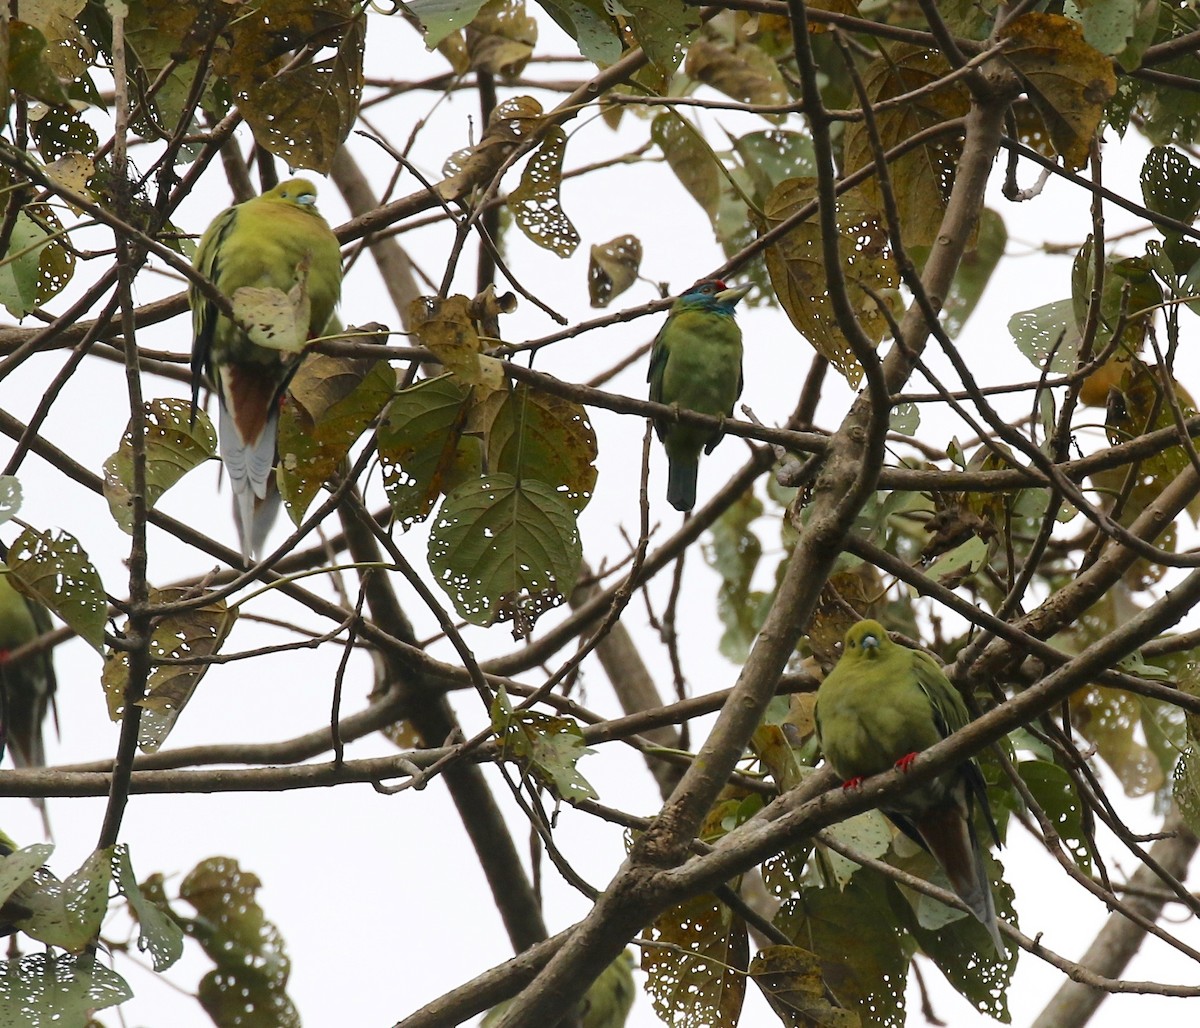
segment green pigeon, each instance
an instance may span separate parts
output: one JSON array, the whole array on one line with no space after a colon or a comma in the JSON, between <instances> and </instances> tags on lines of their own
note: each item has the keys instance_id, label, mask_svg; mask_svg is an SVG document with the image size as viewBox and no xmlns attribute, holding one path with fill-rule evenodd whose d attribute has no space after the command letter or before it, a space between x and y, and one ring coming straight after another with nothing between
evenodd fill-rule
<instances>
[{"instance_id":1,"label":"green pigeon","mask_svg":"<svg viewBox=\"0 0 1200 1028\"><path fill-rule=\"evenodd\" d=\"M651 401L716 416L729 417L742 390L742 334L734 319L735 307L751 286L729 288L721 280L707 280L697 283L674 301L667 319L654 341L648 375ZM680 512L690 511L695 505L700 452L710 453L721 440L722 431L683 424L669 417L655 418L655 429L666 450L669 466L667 500Z\"/></svg>"},{"instance_id":2,"label":"green pigeon","mask_svg":"<svg viewBox=\"0 0 1200 1028\"><path fill-rule=\"evenodd\" d=\"M6 749L11 753L14 765L20 768L36 768L45 766L43 725L49 711L53 709L56 681L51 655L48 650L28 656L18 661L10 661L10 653L52 630L49 612L39 603L28 599L14 588L7 573L0 573L0 756ZM40 811L47 836L51 834L44 798L36 797L32 800Z\"/></svg>"},{"instance_id":3,"label":"green pigeon","mask_svg":"<svg viewBox=\"0 0 1200 1028\"><path fill-rule=\"evenodd\" d=\"M816 730L825 759L850 789L859 786L864 778L898 767L905 771L917 755L966 725L970 718L964 701L931 656L893 642L878 622L864 619L848 629L841 658L819 687L815 711ZM984 779L973 759L889 802L884 812L901 831L931 853L947 875L953 889L990 933L998 954L1006 954L999 932L988 873L973 823L973 808L978 802L997 847L1001 843L987 799Z\"/></svg>"},{"instance_id":4,"label":"green pigeon","mask_svg":"<svg viewBox=\"0 0 1200 1028\"><path fill-rule=\"evenodd\" d=\"M237 323L224 316L193 282L188 293L193 315L192 406L195 411L202 377L207 374L217 394L220 408L219 432L221 457L231 482L242 553L246 562L261 550L280 502L274 479L278 409L288 383L302 359L302 341L289 340L279 350L253 342ZM340 248L336 237L316 207L316 188L309 180L299 178L285 181L260 196L225 210L215 218L201 239L193 265L231 302L239 289L271 289L290 296L300 309L309 304L305 340L322 335L340 299L342 275Z\"/></svg>"}]
</instances>

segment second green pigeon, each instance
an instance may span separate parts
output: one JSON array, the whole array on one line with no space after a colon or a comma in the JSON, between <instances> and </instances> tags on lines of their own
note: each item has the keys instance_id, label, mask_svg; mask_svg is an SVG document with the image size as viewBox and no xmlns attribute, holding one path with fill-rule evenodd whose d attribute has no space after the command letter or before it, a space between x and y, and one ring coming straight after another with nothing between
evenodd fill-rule
<instances>
[{"instance_id":1,"label":"second green pigeon","mask_svg":"<svg viewBox=\"0 0 1200 1028\"><path fill-rule=\"evenodd\" d=\"M701 281L676 299L653 345L648 376L651 401L723 418L730 415L742 390L742 334L734 319L735 307L751 286L730 288L720 280ZM665 448L669 465L667 498L674 508L685 513L695 506L700 454L711 452L723 437L720 430L692 426L668 417L655 418L655 429Z\"/></svg>"},{"instance_id":2,"label":"second green pigeon","mask_svg":"<svg viewBox=\"0 0 1200 1028\"><path fill-rule=\"evenodd\" d=\"M12 754L13 765L20 768L37 768L45 766L43 727L48 714L53 709L56 680L51 655L48 650L33 654L18 661L10 660L10 653L52 630L49 612L39 603L28 599L14 588L7 573L0 573L0 755L6 750ZM39 797L32 800L41 813L47 837L50 829L44 800Z\"/></svg>"},{"instance_id":3,"label":"second green pigeon","mask_svg":"<svg viewBox=\"0 0 1200 1028\"><path fill-rule=\"evenodd\" d=\"M815 711L816 731L826 760L849 788L858 786L864 778L898 767L905 770L916 756L964 726L971 720L963 699L931 656L893 642L877 620L862 620L848 630L841 658L819 687ZM946 874L954 891L987 929L999 955L1007 953L1000 937L988 873L973 821L974 806L978 803L997 847L1000 843L981 772L975 760L967 760L948 772L890 801L884 812L901 831L931 853Z\"/></svg>"},{"instance_id":4,"label":"second green pigeon","mask_svg":"<svg viewBox=\"0 0 1200 1028\"><path fill-rule=\"evenodd\" d=\"M261 550L279 502L274 480L278 412L286 387L304 355L291 347L276 349L256 343L193 283L188 294L193 313L192 400L195 409L201 378L206 372L217 393L220 407L220 453L231 482L244 560ZM218 215L201 238L194 263L220 293L232 300L239 289L270 289L307 299L309 315L305 340L319 336L326 328L340 297L342 274L339 241L315 206L317 188L307 179L291 179Z\"/></svg>"}]
</instances>

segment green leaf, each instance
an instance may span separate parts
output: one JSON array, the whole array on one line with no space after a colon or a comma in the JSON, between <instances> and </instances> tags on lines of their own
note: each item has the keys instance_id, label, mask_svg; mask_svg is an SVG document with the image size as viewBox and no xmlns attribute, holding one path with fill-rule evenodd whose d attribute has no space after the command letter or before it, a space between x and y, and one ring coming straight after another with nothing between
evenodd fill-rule
<instances>
[{"instance_id":1,"label":"green leaf","mask_svg":"<svg viewBox=\"0 0 1200 1028\"><path fill-rule=\"evenodd\" d=\"M201 862L186 877L180 888L180 896L195 907L200 917L188 924L188 933L197 939L218 968L203 977L199 990L200 1003L220 1028L300 1028L300 1018L285 990L291 967L277 926L268 921L255 896L261 883L255 874L242 870L234 858L212 857Z\"/></svg>"},{"instance_id":2,"label":"green leaf","mask_svg":"<svg viewBox=\"0 0 1200 1028\"><path fill-rule=\"evenodd\" d=\"M945 329L952 339L956 337L975 308L1005 251L1008 237L1006 227L1000 215L986 207L981 214L975 246L964 255L959 265L950 293L942 309Z\"/></svg>"},{"instance_id":3,"label":"green leaf","mask_svg":"<svg viewBox=\"0 0 1200 1028\"><path fill-rule=\"evenodd\" d=\"M81 952L96 938L107 909L111 874L112 848L93 852L79 869L61 881L51 875L39 876L34 890L22 890L21 902L31 910L31 916L21 921L21 928L25 933L43 943L77 953Z\"/></svg>"},{"instance_id":4,"label":"green leaf","mask_svg":"<svg viewBox=\"0 0 1200 1028\"><path fill-rule=\"evenodd\" d=\"M542 613L560 604L574 586L582 556L573 510L555 489L538 480L519 481L509 474L493 474L460 486L446 496L431 530L428 549L429 566L461 617L476 625L512 620L516 634L525 636Z\"/></svg>"},{"instance_id":5,"label":"green leaf","mask_svg":"<svg viewBox=\"0 0 1200 1028\"><path fill-rule=\"evenodd\" d=\"M146 694L139 704L143 709L139 725L138 745L145 752L155 752L160 748L210 666L206 659L218 652L237 618L237 610L230 610L222 598L207 604L167 615L156 622L149 645L152 667L146 683ZM125 692L129 676L129 659L125 651L111 650L107 656L102 678L111 718L115 721L122 717L125 707ZM149 603L167 604L198 598L195 588L173 587L150 592ZM163 660L194 660L198 663L156 663Z\"/></svg>"},{"instance_id":6,"label":"green leaf","mask_svg":"<svg viewBox=\"0 0 1200 1028\"><path fill-rule=\"evenodd\" d=\"M1152 149L1144 161L1140 175L1141 189L1145 204L1150 210L1190 225L1200 213L1200 167L1193 163L1184 152L1174 147L1159 146Z\"/></svg>"},{"instance_id":7,"label":"green leaf","mask_svg":"<svg viewBox=\"0 0 1200 1028\"><path fill-rule=\"evenodd\" d=\"M18 213L13 228L8 250L0 264L0 301L13 317L22 319L39 305L39 297L41 254L49 247L50 233L24 210Z\"/></svg>"},{"instance_id":8,"label":"green leaf","mask_svg":"<svg viewBox=\"0 0 1200 1028\"><path fill-rule=\"evenodd\" d=\"M35 954L0 963L0 1024L34 1028L62 1028L69 1025L83 1025L89 1022L93 1011L115 1006L132 998L134 992L120 975L99 963L91 956Z\"/></svg>"},{"instance_id":9,"label":"green leaf","mask_svg":"<svg viewBox=\"0 0 1200 1028\"><path fill-rule=\"evenodd\" d=\"M1070 776L1058 765L1042 760L1026 760L1018 763L1018 772L1033 796L1049 818L1064 845L1082 871L1090 875L1092 870L1091 855L1083 824L1083 809Z\"/></svg>"},{"instance_id":10,"label":"green leaf","mask_svg":"<svg viewBox=\"0 0 1200 1028\"><path fill-rule=\"evenodd\" d=\"M1064 299L1015 314L1008 321L1008 328L1021 353L1039 370L1044 369L1053 374L1066 374L1076 367L1080 336L1076 327L1072 300Z\"/></svg>"},{"instance_id":11,"label":"green leaf","mask_svg":"<svg viewBox=\"0 0 1200 1028\"><path fill-rule=\"evenodd\" d=\"M721 171L711 151L690 123L674 112L669 111L656 116L651 125L651 139L659 146L676 177L711 219L715 219L719 206L721 190Z\"/></svg>"},{"instance_id":12,"label":"green leaf","mask_svg":"<svg viewBox=\"0 0 1200 1028\"><path fill-rule=\"evenodd\" d=\"M139 925L138 952L150 952L155 972L161 972L174 964L183 955L183 931L163 910L144 895L137 882L126 844L118 844L115 848L113 863L114 880L117 888L126 898Z\"/></svg>"},{"instance_id":13,"label":"green leaf","mask_svg":"<svg viewBox=\"0 0 1200 1028\"><path fill-rule=\"evenodd\" d=\"M700 26L700 13L698 8L688 6L680 0L621 0L621 4L629 16L634 35L652 64L667 78L671 76L682 60L688 44Z\"/></svg>"},{"instance_id":14,"label":"green leaf","mask_svg":"<svg viewBox=\"0 0 1200 1028\"><path fill-rule=\"evenodd\" d=\"M395 517L404 529L428 516L440 494L446 493L464 481L481 473L481 452L478 438L463 436L471 406L471 391L449 374L421 381L401 391L388 407L377 432L377 447L383 470L385 489ZM472 448L475 457L473 469L469 464Z\"/></svg>"},{"instance_id":15,"label":"green leaf","mask_svg":"<svg viewBox=\"0 0 1200 1028\"><path fill-rule=\"evenodd\" d=\"M663 947L647 945L642 948L642 967L647 976L645 987L661 1020L668 1024L710 1026L714 1028L735 1028L740 1019L746 986L745 972L749 962L749 945L745 922L712 894L702 894L686 901L658 917L641 937L651 943L663 943Z\"/></svg>"},{"instance_id":16,"label":"green leaf","mask_svg":"<svg viewBox=\"0 0 1200 1028\"><path fill-rule=\"evenodd\" d=\"M829 888L805 888L800 896L785 903L773 920L795 943L815 953L820 962L823 981L838 1005L859 1011L864 1023L876 1028L904 1028L908 956L903 949L886 883L876 874L866 871L856 874L842 891Z\"/></svg>"},{"instance_id":17,"label":"green leaf","mask_svg":"<svg viewBox=\"0 0 1200 1028\"><path fill-rule=\"evenodd\" d=\"M580 236L561 206L560 188L567 135L560 126L552 126L546 133L538 149L526 164L518 187L509 194L508 206L518 227L535 244L562 257L569 257L579 245Z\"/></svg>"},{"instance_id":18,"label":"green leaf","mask_svg":"<svg viewBox=\"0 0 1200 1028\"><path fill-rule=\"evenodd\" d=\"M869 858L880 858L886 853L892 843L892 831L886 818L877 810L870 810L829 826L823 830L823 834ZM832 873L834 882L839 888L845 886L861 865L831 850L819 846L822 853L822 865Z\"/></svg>"},{"instance_id":19,"label":"green leaf","mask_svg":"<svg viewBox=\"0 0 1200 1028\"><path fill-rule=\"evenodd\" d=\"M0 857L0 905L6 903L15 893L18 900L25 890L20 890L42 867L55 848L53 844L41 843L22 848ZM30 887L36 887L36 883L30 882Z\"/></svg>"},{"instance_id":20,"label":"green leaf","mask_svg":"<svg viewBox=\"0 0 1200 1028\"><path fill-rule=\"evenodd\" d=\"M190 401L168 398L145 402L142 422L145 450L146 506L153 509L161 496L188 472L217 455L217 437L210 420L204 412L197 410L193 425ZM119 448L104 463L104 493L115 521L124 532L132 533L133 450L132 445L132 421L125 429Z\"/></svg>"},{"instance_id":21,"label":"green leaf","mask_svg":"<svg viewBox=\"0 0 1200 1028\"><path fill-rule=\"evenodd\" d=\"M0 475L0 524L10 520L20 509L22 501L22 488L19 480L14 476Z\"/></svg>"},{"instance_id":22,"label":"green leaf","mask_svg":"<svg viewBox=\"0 0 1200 1028\"><path fill-rule=\"evenodd\" d=\"M1140 0L1075 0L1066 0L1063 14L1081 22L1083 29L1084 39L1103 54L1118 55L1125 49L1135 30Z\"/></svg>"},{"instance_id":23,"label":"green leaf","mask_svg":"<svg viewBox=\"0 0 1200 1028\"><path fill-rule=\"evenodd\" d=\"M302 363L280 412L278 434L279 469L277 477L280 494L294 524L298 526L322 485L336 474L352 448L390 400L396 387L395 372L386 360L335 357L323 354L312 354Z\"/></svg>"},{"instance_id":24,"label":"green leaf","mask_svg":"<svg viewBox=\"0 0 1200 1028\"><path fill-rule=\"evenodd\" d=\"M464 27L474 19L487 0L409 0L404 6L420 23L425 33L425 41L427 49L433 49L450 34Z\"/></svg>"},{"instance_id":25,"label":"green leaf","mask_svg":"<svg viewBox=\"0 0 1200 1028\"><path fill-rule=\"evenodd\" d=\"M705 561L717 572L721 579L717 595L717 611L724 628L719 646L723 656L736 663L744 661L760 628L770 594L750 588L753 578L762 556L762 542L749 526L763 513L762 503L748 490L713 523L710 539L701 544Z\"/></svg>"},{"instance_id":26,"label":"green leaf","mask_svg":"<svg viewBox=\"0 0 1200 1028\"><path fill-rule=\"evenodd\" d=\"M55 613L98 652L103 653L105 624L107 617L106 594L100 576L76 538L65 531L54 535L26 529L9 548L8 565L15 583L19 583L22 592L39 601Z\"/></svg>"},{"instance_id":27,"label":"green leaf","mask_svg":"<svg viewBox=\"0 0 1200 1028\"><path fill-rule=\"evenodd\" d=\"M595 432L583 406L551 394L539 392L524 384L518 384L511 391L493 393L476 406L471 418L474 426L485 426L486 446L486 465L491 472L508 474L520 481L537 480L553 488L577 516L591 500L597 476L595 464L598 454Z\"/></svg>"},{"instance_id":28,"label":"green leaf","mask_svg":"<svg viewBox=\"0 0 1200 1028\"><path fill-rule=\"evenodd\" d=\"M514 710L502 686L493 703L491 711L492 726L499 739L504 757L517 760L552 790L553 794L569 802L585 799L598 799L598 794L577 769L578 760L594 751L586 747L582 731L573 719L553 716L530 710Z\"/></svg>"},{"instance_id":29,"label":"green leaf","mask_svg":"<svg viewBox=\"0 0 1200 1028\"><path fill-rule=\"evenodd\" d=\"M753 185L753 197L761 207L777 184L790 178L816 177L816 163L811 136L800 132L771 129L746 134L734 140L733 145Z\"/></svg>"},{"instance_id":30,"label":"green leaf","mask_svg":"<svg viewBox=\"0 0 1200 1028\"><path fill-rule=\"evenodd\" d=\"M539 4L569 36L575 40L581 55L599 65L606 66L613 63L620 57L623 48L616 24L605 7L604 0L539 0Z\"/></svg>"},{"instance_id":31,"label":"green leaf","mask_svg":"<svg viewBox=\"0 0 1200 1028\"><path fill-rule=\"evenodd\" d=\"M51 106L67 103L68 97L62 83L46 59L49 48L46 37L35 26L19 20L12 20L8 27L7 77L13 89L32 99L40 100Z\"/></svg>"}]
</instances>

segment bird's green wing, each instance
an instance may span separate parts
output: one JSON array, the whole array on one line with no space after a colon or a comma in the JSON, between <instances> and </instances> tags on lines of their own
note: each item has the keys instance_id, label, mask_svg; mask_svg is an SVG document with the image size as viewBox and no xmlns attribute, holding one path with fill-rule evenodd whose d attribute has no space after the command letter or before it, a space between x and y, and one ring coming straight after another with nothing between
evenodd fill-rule
<instances>
[{"instance_id":1,"label":"bird's green wing","mask_svg":"<svg viewBox=\"0 0 1200 1028\"><path fill-rule=\"evenodd\" d=\"M196 409L201 378L205 373L209 373L214 335L219 313L215 304L208 300L194 283L189 289L193 318L193 344L191 364L192 378L192 408ZM194 261L194 267L211 282L217 283L220 273L220 256L222 247L233 228L237 217L237 207L230 207L217 216L202 236Z\"/></svg>"},{"instance_id":2,"label":"bird's green wing","mask_svg":"<svg viewBox=\"0 0 1200 1028\"><path fill-rule=\"evenodd\" d=\"M964 701L933 658L921 651L908 651L912 657L912 670L916 683L928 699L940 736L945 738L966 725L970 718Z\"/></svg>"},{"instance_id":3,"label":"bird's green wing","mask_svg":"<svg viewBox=\"0 0 1200 1028\"><path fill-rule=\"evenodd\" d=\"M646 380L650 383L649 398L652 402L663 403L662 393L664 374L669 355L669 350L665 338L667 327L670 323L669 318L656 337L652 347L650 363ZM660 439L665 438L666 424L662 418L655 418L655 429Z\"/></svg>"},{"instance_id":4,"label":"bird's green wing","mask_svg":"<svg viewBox=\"0 0 1200 1028\"><path fill-rule=\"evenodd\" d=\"M964 700L961 695L948 680L933 658L923 652L913 651L913 669L918 684L928 697L941 738L945 738L967 725L971 719ZM986 784L978 764L973 758L961 764L959 770L965 780L970 796L982 811L996 845L1001 846L999 834L987 797Z\"/></svg>"}]
</instances>

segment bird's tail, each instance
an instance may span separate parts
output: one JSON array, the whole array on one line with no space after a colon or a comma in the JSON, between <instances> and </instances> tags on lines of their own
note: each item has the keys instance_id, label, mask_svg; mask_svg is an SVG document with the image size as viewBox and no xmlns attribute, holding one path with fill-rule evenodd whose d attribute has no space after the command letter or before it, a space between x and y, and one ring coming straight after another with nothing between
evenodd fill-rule
<instances>
[{"instance_id":1,"label":"bird's tail","mask_svg":"<svg viewBox=\"0 0 1200 1028\"><path fill-rule=\"evenodd\" d=\"M267 537L278 513L281 497L273 477L268 483L266 498L260 499L250 490L234 495L234 513L244 562L248 565L263 552Z\"/></svg>"},{"instance_id":2,"label":"bird's tail","mask_svg":"<svg viewBox=\"0 0 1200 1028\"><path fill-rule=\"evenodd\" d=\"M248 441L244 440L228 407L222 402L220 410L220 446L222 461L228 472L234 496L235 517L241 542L243 559L248 563L262 547L279 507L279 496L274 478L278 418L277 405L273 405L257 437Z\"/></svg>"},{"instance_id":3,"label":"bird's tail","mask_svg":"<svg viewBox=\"0 0 1200 1028\"><path fill-rule=\"evenodd\" d=\"M669 470L667 492L667 499L676 510L687 513L695 507L699 464L698 457L668 456Z\"/></svg>"},{"instance_id":4,"label":"bird's tail","mask_svg":"<svg viewBox=\"0 0 1200 1028\"><path fill-rule=\"evenodd\" d=\"M998 955L1004 956L1008 953L999 932L992 891L984 857L972 824L961 807L953 803L940 805L923 813L921 817L911 819L926 846L945 872L954 891L988 931Z\"/></svg>"}]
</instances>

